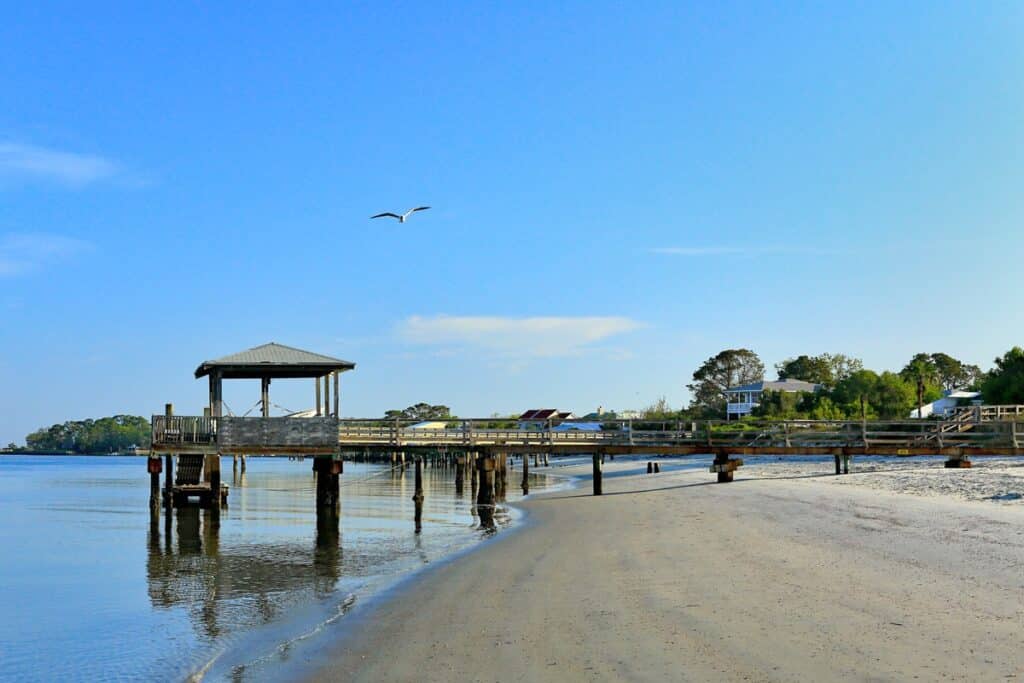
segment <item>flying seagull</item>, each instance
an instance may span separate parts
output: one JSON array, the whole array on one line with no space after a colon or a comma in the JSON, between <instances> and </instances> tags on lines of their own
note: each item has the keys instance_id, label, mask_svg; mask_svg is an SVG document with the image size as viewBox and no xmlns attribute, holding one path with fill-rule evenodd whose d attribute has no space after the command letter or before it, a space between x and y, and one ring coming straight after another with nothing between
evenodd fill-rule
<instances>
[{"instance_id":1,"label":"flying seagull","mask_svg":"<svg viewBox=\"0 0 1024 683\"><path fill-rule=\"evenodd\" d=\"M421 206L408 210L406 213L401 215L389 212L382 213L372 216L371 219L374 219L382 217L391 217L397 219L400 223L404 223L410 215L415 212L429 209L429 206Z\"/></svg>"}]
</instances>

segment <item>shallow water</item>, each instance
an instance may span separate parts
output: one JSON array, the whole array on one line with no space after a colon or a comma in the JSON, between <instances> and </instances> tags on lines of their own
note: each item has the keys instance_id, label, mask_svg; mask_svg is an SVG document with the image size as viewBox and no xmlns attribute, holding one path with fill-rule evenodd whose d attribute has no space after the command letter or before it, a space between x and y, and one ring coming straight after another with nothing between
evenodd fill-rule
<instances>
[{"instance_id":1,"label":"shallow water","mask_svg":"<svg viewBox=\"0 0 1024 683\"><path fill-rule=\"evenodd\" d=\"M514 522L513 511L499 503L491 530L480 524L468 481L461 495L456 493L453 468L426 468L422 533L414 533L413 469L393 471L387 466L347 462L341 481L341 516L337 524L317 522L311 461L293 461L286 458L249 458L246 473L233 475L229 459L224 460L223 480L231 485L229 506L219 514L188 508L150 518L148 478L143 457L4 456L0 458L0 549L0 680L181 680L200 672L209 680L263 680L279 678L302 647L314 647L352 604L382 590L405 574L474 544ZM531 468L531 491L540 491L550 480ZM516 500L520 473L509 476L508 502Z\"/></svg>"}]
</instances>

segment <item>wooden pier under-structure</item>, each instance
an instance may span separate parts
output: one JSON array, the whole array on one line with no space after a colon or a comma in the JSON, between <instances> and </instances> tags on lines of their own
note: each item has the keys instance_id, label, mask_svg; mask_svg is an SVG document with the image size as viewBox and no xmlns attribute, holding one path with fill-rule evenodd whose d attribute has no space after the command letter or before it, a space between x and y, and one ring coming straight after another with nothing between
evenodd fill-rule
<instances>
[{"instance_id":1,"label":"wooden pier under-structure","mask_svg":"<svg viewBox=\"0 0 1024 683\"><path fill-rule=\"evenodd\" d=\"M1024 406L967 406L942 420L757 420L726 421L554 420L524 428L513 419L496 418L432 420L428 427L414 420L341 419L339 375L355 367L354 363L273 343L200 364L194 376L209 378L209 404L202 416L175 416L169 403L163 415L153 415L150 469L153 508L158 512L161 500L169 509L197 500L200 506L218 508L227 502L228 491L220 480L220 458L231 455L236 463L250 455L287 455L313 458L318 519L337 517L340 497L339 483L345 454L380 457L404 468L406 453L414 457L418 474L427 457L455 466L456 487L461 489L468 475L479 506L492 506L507 486L509 457L519 456L523 463L523 491L528 492L528 459L546 464L549 457L591 455L594 495L602 494L603 458L619 455L713 455L710 471L720 483L730 482L743 463L742 455L832 456L836 475L849 474L853 457L943 455L949 468L969 467L974 457L1024 455ZM282 417L270 417L270 386L272 380L302 378L314 381L315 409ZM222 381L226 379L260 379L260 416L223 415ZM422 487L416 484L417 530L423 501ZM159 477L163 468L166 486L160 492ZM658 471L657 462L649 464L648 472Z\"/></svg>"},{"instance_id":2,"label":"wooden pier under-structure","mask_svg":"<svg viewBox=\"0 0 1024 683\"><path fill-rule=\"evenodd\" d=\"M341 463L337 431L340 402L340 374L355 367L354 363L274 343L270 343L218 359L201 363L195 371L195 378L208 377L209 403L202 416L174 416L172 404L167 404L164 415L154 417L152 424L152 443L148 469L151 476L151 505L158 509L160 501L170 509L196 501L201 507L219 507L227 503L228 489L220 480L220 457L231 454L237 467L239 457L244 472L246 455L274 452L327 457L327 462L315 461L314 470L318 475L317 504L337 509L338 485ZM309 417L270 417L270 387L274 379L313 379L316 408ZM260 380L260 417L225 417L222 387L225 379ZM159 494L159 476L164 469L165 489ZM177 477L174 472L177 457Z\"/></svg>"},{"instance_id":3,"label":"wooden pier under-structure","mask_svg":"<svg viewBox=\"0 0 1024 683\"><path fill-rule=\"evenodd\" d=\"M411 421L323 418L153 417L153 452L189 452L231 454L300 454L338 460L345 453L380 454L415 454L446 453L471 454L485 460L504 454L557 456L590 454L595 459L618 455L714 455L711 470L721 482L730 482L743 461L738 456L778 455L835 457L837 474L849 472L851 458L862 456L945 456L949 467L968 467L974 457L1024 455L1024 429L1017 418L1024 417L1016 406L988 408L1003 410L997 418L970 407L946 420L866 421L757 421L652 422L609 420L602 422L600 431L589 428L594 422L578 423L589 427L579 430L571 419L539 429L519 429L492 418L465 420L437 420L439 427L424 430ZM601 477L595 464L595 478Z\"/></svg>"}]
</instances>

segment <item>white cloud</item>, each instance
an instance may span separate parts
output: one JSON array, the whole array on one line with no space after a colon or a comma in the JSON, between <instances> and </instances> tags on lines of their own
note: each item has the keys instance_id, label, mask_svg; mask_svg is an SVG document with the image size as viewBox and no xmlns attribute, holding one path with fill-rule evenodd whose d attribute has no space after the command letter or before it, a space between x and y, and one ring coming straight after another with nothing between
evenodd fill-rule
<instances>
[{"instance_id":1,"label":"white cloud","mask_svg":"<svg viewBox=\"0 0 1024 683\"><path fill-rule=\"evenodd\" d=\"M667 255L694 256L733 255L791 254L820 254L837 253L833 250L811 247L789 246L700 246L698 247L659 247L649 249L651 253Z\"/></svg>"},{"instance_id":2,"label":"white cloud","mask_svg":"<svg viewBox=\"0 0 1024 683\"><path fill-rule=\"evenodd\" d=\"M592 345L607 338L639 328L641 324L629 318L613 316L571 317L538 317L516 318L492 316L450 316L440 315L431 317L411 316L400 324L398 330L400 337L408 343L452 347L473 347L504 356L527 357L553 357L579 354Z\"/></svg>"},{"instance_id":3,"label":"white cloud","mask_svg":"<svg viewBox=\"0 0 1024 683\"><path fill-rule=\"evenodd\" d=\"M0 277L20 275L69 258L89 248L88 243L75 239L57 235L36 233L12 233L0 236Z\"/></svg>"},{"instance_id":4,"label":"white cloud","mask_svg":"<svg viewBox=\"0 0 1024 683\"><path fill-rule=\"evenodd\" d=\"M74 186L82 186L116 176L121 170L116 163L98 156L60 151L29 145L7 142L0 142L0 177L8 177L52 181Z\"/></svg>"}]
</instances>

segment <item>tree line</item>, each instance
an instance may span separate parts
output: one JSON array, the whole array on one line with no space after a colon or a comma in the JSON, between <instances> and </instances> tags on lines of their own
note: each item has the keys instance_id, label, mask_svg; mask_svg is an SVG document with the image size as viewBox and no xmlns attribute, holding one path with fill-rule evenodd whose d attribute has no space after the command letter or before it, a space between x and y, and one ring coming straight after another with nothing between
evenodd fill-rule
<instances>
[{"instance_id":1,"label":"tree line","mask_svg":"<svg viewBox=\"0 0 1024 683\"><path fill-rule=\"evenodd\" d=\"M150 421L144 417L128 415L117 415L98 419L89 419L78 421L68 421L39 429L26 436L26 451L35 452L87 454L105 454L115 452L127 452L130 447L148 448L150 444Z\"/></svg>"},{"instance_id":2,"label":"tree line","mask_svg":"<svg viewBox=\"0 0 1024 683\"><path fill-rule=\"evenodd\" d=\"M994 365L988 372L945 353L917 353L899 370L878 372L864 368L862 360L842 354L800 355L775 364L779 380L801 380L819 385L819 391L802 393L765 391L753 416L783 419L905 419L914 411L954 390L979 390L987 404L1024 404L1024 349L1015 347L994 361ZM713 419L726 417L727 389L765 380L765 365L751 349L725 349L707 360L694 372L688 388L692 396L690 406L677 411L671 410L663 397L643 411L646 419Z\"/></svg>"}]
</instances>

